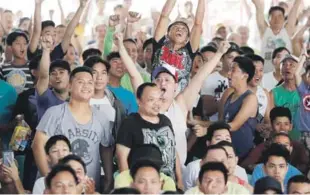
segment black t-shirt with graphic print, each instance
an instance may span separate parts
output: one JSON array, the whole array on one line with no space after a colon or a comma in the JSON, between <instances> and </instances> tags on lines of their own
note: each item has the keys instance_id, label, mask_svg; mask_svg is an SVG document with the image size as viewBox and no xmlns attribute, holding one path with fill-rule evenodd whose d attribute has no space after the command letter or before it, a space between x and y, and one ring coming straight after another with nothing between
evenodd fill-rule
<instances>
[{"instance_id":1,"label":"black t-shirt with graphic print","mask_svg":"<svg viewBox=\"0 0 310 195\"><path fill-rule=\"evenodd\" d=\"M139 113L132 113L124 120L119 130L117 138L117 143L125 146L129 148L134 148L140 145L145 144L155 144L160 150L162 154L162 159L164 163L160 171L174 179L175 179L176 149L175 147L176 145L175 139L171 122L166 116L159 114L159 123L155 124L147 121L142 118Z\"/></svg>"}]
</instances>

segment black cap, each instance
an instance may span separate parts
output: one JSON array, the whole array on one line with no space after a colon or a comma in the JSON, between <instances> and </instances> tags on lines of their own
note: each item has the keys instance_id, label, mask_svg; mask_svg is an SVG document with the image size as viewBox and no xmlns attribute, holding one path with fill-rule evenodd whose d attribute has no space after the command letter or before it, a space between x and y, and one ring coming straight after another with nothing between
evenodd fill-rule
<instances>
[{"instance_id":1,"label":"black cap","mask_svg":"<svg viewBox=\"0 0 310 195\"><path fill-rule=\"evenodd\" d=\"M272 190L276 191L277 194L283 194L281 185L278 181L273 178L269 176L266 176L256 181L254 189L254 194L265 194L263 193L267 190Z\"/></svg>"},{"instance_id":2,"label":"black cap","mask_svg":"<svg viewBox=\"0 0 310 195\"><path fill-rule=\"evenodd\" d=\"M167 32L169 32L172 27L173 26L177 24L181 24L185 26L186 26L186 27L188 31L188 37L190 33L190 31L188 25L184 22L179 20L177 21L176 21L172 23L168 26L168 28Z\"/></svg>"},{"instance_id":3,"label":"black cap","mask_svg":"<svg viewBox=\"0 0 310 195\"><path fill-rule=\"evenodd\" d=\"M228 42L230 43L230 47L225 54L225 55L230 53L235 52L239 53L241 56L243 53L240 48L237 44L233 42Z\"/></svg>"},{"instance_id":4,"label":"black cap","mask_svg":"<svg viewBox=\"0 0 310 195\"><path fill-rule=\"evenodd\" d=\"M14 30L16 31L11 32L7 37L6 41L7 45L11 46L16 39L21 36L25 38L28 45L29 39L27 35L24 31L18 30Z\"/></svg>"},{"instance_id":5,"label":"black cap","mask_svg":"<svg viewBox=\"0 0 310 195\"><path fill-rule=\"evenodd\" d=\"M63 60L59 60L59 59L54 61L50 64L49 73L50 73L56 68L62 68L68 71L69 75L71 71L70 66L70 65L67 61Z\"/></svg>"},{"instance_id":6,"label":"black cap","mask_svg":"<svg viewBox=\"0 0 310 195\"><path fill-rule=\"evenodd\" d=\"M146 162L150 161L158 167L160 168L163 164L162 155L160 150L156 145L152 144L144 144L137 147L131 149L131 150L128 157L128 162L129 168L130 168L136 164L138 162Z\"/></svg>"}]
</instances>

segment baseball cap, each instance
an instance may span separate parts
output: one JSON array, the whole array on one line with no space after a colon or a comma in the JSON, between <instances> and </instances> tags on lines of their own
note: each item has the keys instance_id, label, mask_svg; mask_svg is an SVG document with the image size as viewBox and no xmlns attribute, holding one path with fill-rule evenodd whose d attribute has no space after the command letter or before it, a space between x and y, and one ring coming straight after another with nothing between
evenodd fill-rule
<instances>
[{"instance_id":1,"label":"baseball cap","mask_svg":"<svg viewBox=\"0 0 310 195\"><path fill-rule=\"evenodd\" d=\"M299 61L299 60L296 56L290 54L286 55L281 61L281 64L285 62L286 60L290 59L298 63Z\"/></svg>"},{"instance_id":2,"label":"baseball cap","mask_svg":"<svg viewBox=\"0 0 310 195\"><path fill-rule=\"evenodd\" d=\"M7 37L6 41L7 45L11 46L16 39L21 36L25 38L28 45L29 40L27 35L24 31L18 30L14 30L16 31L11 32Z\"/></svg>"},{"instance_id":3,"label":"baseball cap","mask_svg":"<svg viewBox=\"0 0 310 195\"><path fill-rule=\"evenodd\" d=\"M281 185L278 181L273 178L269 176L266 176L256 181L254 189L254 194L265 194L263 193L267 190L272 190L276 191L277 194L283 194Z\"/></svg>"},{"instance_id":4,"label":"baseball cap","mask_svg":"<svg viewBox=\"0 0 310 195\"><path fill-rule=\"evenodd\" d=\"M149 161L153 163L156 166L160 168L163 164L162 155L160 150L156 145L152 144L143 144L139 146L134 148L133 147L129 154L128 158L128 162L129 168L131 168L137 164L139 162L144 162Z\"/></svg>"},{"instance_id":5,"label":"baseball cap","mask_svg":"<svg viewBox=\"0 0 310 195\"><path fill-rule=\"evenodd\" d=\"M50 65L49 71L50 73L56 68L62 68L68 71L69 74L71 71L69 63L67 61L58 59L58 60L53 61Z\"/></svg>"},{"instance_id":6,"label":"baseball cap","mask_svg":"<svg viewBox=\"0 0 310 195\"><path fill-rule=\"evenodd\" d=\"M220 28L226 28L226 26L222 23L220 23L216 25L215 29L216 33Z\"/></svg>"},{"instance_id":7,"label":"baseball cap","mask_svg":"<svg viewBox=\"0 0 310 195\"><path fill-rule=\"evenodd\" d=\"M190 32L188 25L184 22L179 20L177 21L176 21L172 23L168 26L168 28L167 32L169 32L172 27L173 26L177 24L181 24L185 26L186 26L186 27L188 31L188 34L189 36Z\"/></svg>"},{"instance_id":8,"label":"baseball cap","mask_svg":"<svg viewBox=\"0 0 310 195\"><path fill-rule=\"evenodd\" d=\"M169 74L173 77L176 82L178 82L178 74L176 69L170 65L168 64L164 64L161 66L159 66L154 69L151 75L152 75L152 80L154 80L158 77L160 73L164 73L164 72Z\"/></svg>"}]
</instances>

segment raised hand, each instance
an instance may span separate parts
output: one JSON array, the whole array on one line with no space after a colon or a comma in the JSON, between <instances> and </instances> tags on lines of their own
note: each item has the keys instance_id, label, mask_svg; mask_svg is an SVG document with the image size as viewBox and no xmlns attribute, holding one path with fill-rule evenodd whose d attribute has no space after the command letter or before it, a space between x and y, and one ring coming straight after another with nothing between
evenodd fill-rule
<instances>
[{"instance_id":1,"label":"raised hand","mask_svg":"<svg viewBox=\"0 0 310 195\"><path fill-rule=\"evenodd\" d=\"M128 13L127 22L129 23L133 23L138 22L141 18L141 14L140 14L137 12L129 11Z\"/></svg>"},{"instance_id":2,"label":"raised hand","mask_svg":"<svg viewBox=\"0 0 310 195\"><path fill-rule=\"evenodd\" d=\"M37 4L41 4L45 1L43 0L35 0L35 3Z\"/></svg>"},{"instance_id":3,"label":"raised hand","mask_svg":"<svg viewBox=\"0 0 310 195\"><path fill-rule=\"evenodd\" d=\"M85 7L88 1L89 0L80 0L80 7Z\"/></svg>"},{"instance_id":4,"label":"raised hand","mask_svg":"<svg viewBox=\"0 0 310 195\"><path fill-rule=\"evenodd\" d=\"M228 41L222 41L219 45L218 52L222 54L225 54L227 52L231 45L230 45Z\"/></svg>"},{"instance_id":5,"label":"raised hand","mask_svg":"<svg viewBox=\"0 0 310 195\"><path fill-rule=\"evenodd\" d=\"M43 49L46 50L50 51L53 47L53 40L51 35L46 35L42 37L41 42Z\"/></svg>"},{"instance_id":6,"label":"raised hand","mask_svg":"<svg viewBox=\"0 0 310 195\"><path fill-rule=\"evenodd\" d=\"M114 39L115 41L114 42L115 44L118 48L123 45L123 34L121 33L115 33L114 35Z\"/></svg>"},{"instance_id":7,"label":"raised hand","mask_svg":"<svg viewBox=\"0 0 310 195\"><path fill-rule=\"evenodd\" d=\"M89 178L87 178L87 179L84 183L85 190L85 194L95 194L95 183L93 179Z\"/></svg>"},{"instance_id":8,"label":"raised hand","mask_svg":"<svg viewBox=\"0 0 310 195\"><path fill-rule=\"evenodd\" d=\"M120 15L111 15L109 18L109 27L114 27L118 25L119 23L120 25Z\"/></svg>"}]
</instances>

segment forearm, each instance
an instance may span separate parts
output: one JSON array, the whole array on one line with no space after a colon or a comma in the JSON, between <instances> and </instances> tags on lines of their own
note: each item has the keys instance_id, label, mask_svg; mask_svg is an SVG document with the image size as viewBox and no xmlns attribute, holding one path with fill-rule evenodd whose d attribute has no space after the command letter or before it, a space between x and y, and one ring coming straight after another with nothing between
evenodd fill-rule
<instances>
[{"instance_id":1,"label":"forearm","mask_svg":"<svg viewBox=\"0 0 310 195\"><path fill-rule=\"evenodd\" d=\"M175 154L177 154L176 157L176 178L177 182L183 182L182 173L182 167L179 157L178 153Z\"/></svg>"},{"instance_id":2,"label":"forearm","mask_svg":"<svg viewBox=\"0 0 310 195\"><path fill-rule=\"evenodd\" d=\"M202 26L205 12L205 0L199 0L196 12L195 21L194 25L197 25Z\"/></svg>"},{"instance_id":3,"label":"forearm","mask_svg":"<svg viewBox=\"0 0 310 195\"><path fill-rule=\"evenodd\" d=\"M29 46L30 51L33 53L35 52L38 46L41 32L41 3L36 3L35 5L34 22L34 27L31 39Z\"/></svg>"},{"instance_id":4,"label":"forearm","mask_svg":"<svg viewBox=\"0 0 310 195\"><path fill-rule=\"evenodd\" d=\"M266 26L264 12L264 7L263 3L261 4L255 4L256 10L256 20L257 24L260 34L261 38L263 36Z\"/></svg>"},{"instance_id":5,"label":"forearm","mask_svg":"<svg viewBox=\"0 0 310 195\"><path fill-rule=\"evenodd\" d=\"M127 23L126 30L125 29L125 34L124 38L127 39L134 37L132 35L133 30L133 26L132 25L134 24L130 23Z\"/></svg>"},{"instance_id":6,"label":"forearm","mask_svg":"<svg viewBox=\"0 0 310 195\"><path fill-rule=\"evenodd\" d=\"M75 14L73 18L68 25L65 32L63 41L62 41L61 45L64 52L66 52L69 46L71 39L71 38L73 34L75 29L79 22L79 20L83 11L83 8L85 7L80 6Z\"/></svg>"},{"instance_id":7,"label":"forearm","mask_svg":"<svg viewBox=\"0 0 310 195\"><path fill-rule=\"evenodd\" d=\"M42 144L36 142L37 141L35 138L35 141L34 140L32 148L34 155L35 153L34 158L35 162L41 175L41 176L45 176L49 173L49 169L47 161L47 157L45 153L44 148Z\"/></svg>"},{"instance_id":8,"label":"forearm","mask_svg":"<svg viewBox=\"0 0 310 195\"><path fill-rule=\"evenodd\" d=\"M165 17L169 17L169 16L171 13L175 5L176 1L177 0L167 0L163 8L161 14L161 18L162 16Z\"/></svg>"},{"instance_id":9,"label":"forearm","mask_svg":"<svg viewBox=\"0 0 310 195\"><path fill-rule=\"evenodd\" d=\"M123 61L126 68L129 74L131 82L133 86L134 91L136 92L138 88L143 82L143 81L142 77L140 73L137 69L136 66L131 58L128 54L124 46L125 45L121 45L120 47L119 45L119 51L122 61Z\"/></svg>"},{"instance_id":10,"label":"forearm","mask_svg":"<svg viewBox=\"0 0 310 195\"><path fill-rule=\"evenodd\" d=\"M24 191L23 185L20 179L19 178L16 180L14 180L14 185L16 189L18 195L19 194L25 194L25 189Z\"/></svg>"}]
</instances>

